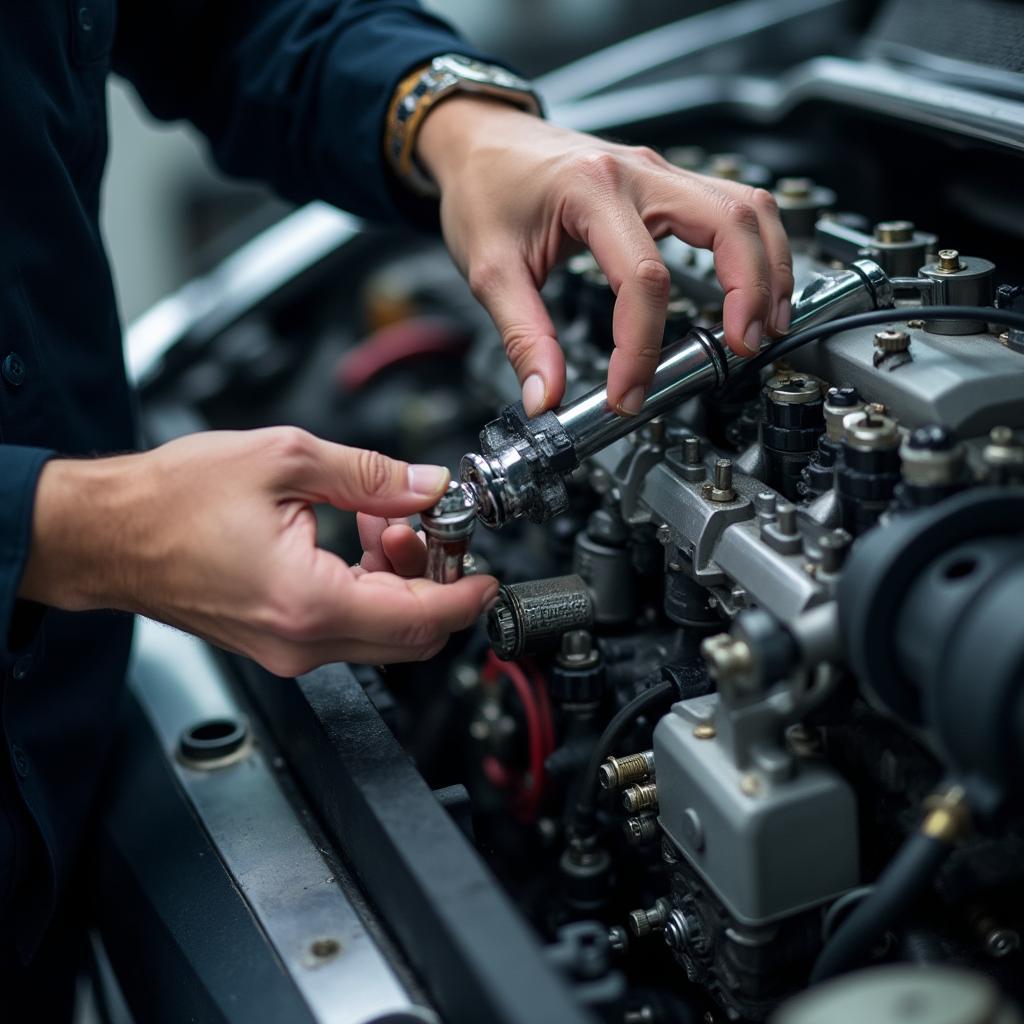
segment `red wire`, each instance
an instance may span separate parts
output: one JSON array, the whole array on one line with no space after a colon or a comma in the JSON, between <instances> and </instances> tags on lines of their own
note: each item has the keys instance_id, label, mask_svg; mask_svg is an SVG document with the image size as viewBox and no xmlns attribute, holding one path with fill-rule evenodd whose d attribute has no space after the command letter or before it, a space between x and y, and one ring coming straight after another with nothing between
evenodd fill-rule
<instances>
[{"instance_id":1,"label":"red wire","mask_svg":"<svg viewBox=\"0 0 1024 1024\"><path fill-rule=\"evenodd\" d=\"M539 708L541 714L542 726L546 747L546 756L550 755L555 749L556 743L554 729L552 709L545 677L532 660L526 659L523 664L524 668L528 671L533 681L537 695Z\"/></svg>"},{"instance_id":2,"label":"red wire","mask_svg":"<svg viewBox=\"0 0 1024 1024\"><path fill-rule=\"evenodd\" d=\"M529 819L535 817L543 793L544 779L545 742L540 712L535 692L522 668L516 663L503 661L489 650L483 673L484 677L493 680L503 676L510 681L523 707L527 726L529 757L530 785L523 795L523 815Z\"/></svg>"},{"instance_id":3,"label":"red wire","mask_svg":"<svg viewBox=\"0 0 1024 1024\"><path fill-rule=\"evenodd\" d=\"M430 355L445 356L460 356L466 351L470 337L463 326L454 321L439 317L419 316L410 318L377 330L351 348L341 356L334 371L336 381L346 392L353 393L364 387L385 370L411 359Z\"/></svg>"}]
</instances>

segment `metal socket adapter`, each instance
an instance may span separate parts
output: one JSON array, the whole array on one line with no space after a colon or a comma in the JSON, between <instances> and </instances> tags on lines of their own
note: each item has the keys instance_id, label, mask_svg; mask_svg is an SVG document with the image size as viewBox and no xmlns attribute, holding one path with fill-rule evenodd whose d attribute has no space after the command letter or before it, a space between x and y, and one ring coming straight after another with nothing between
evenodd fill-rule
<instances>
[{"instance_id":1,"label":"metal socket adapter","mask_svg":"<svg viewBox=\"0 0 1024 1024\"><path fill-rule=\"evenodd\" d=\"M448 583L458 580L463 574L463 560L468 550L478 511L478 505L474 491L452 480L446 492L435 506L421 515L421 524L427 539L427 577L435 582Z\"/></svg>"}]
</instances>

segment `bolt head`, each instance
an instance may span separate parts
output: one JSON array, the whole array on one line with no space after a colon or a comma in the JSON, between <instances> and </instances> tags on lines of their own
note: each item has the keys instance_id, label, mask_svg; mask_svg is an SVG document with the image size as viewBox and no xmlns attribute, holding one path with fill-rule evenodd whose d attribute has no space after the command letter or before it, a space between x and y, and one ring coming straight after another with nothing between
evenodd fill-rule
<instances>
[{"instance_id":1,"label":"bolt head","mask_svg":"<svg viewBox=\"0 0 1024 1024\"><path fill-rule=\"evenodd\" d=\"M907 242L913 240L915 226L912 221L905 220L881 221L874 226L874 236L877 241L888 243Z\"/></svg>"},{"instance_id":2,"label":"bolt head","mask_svg":"<svg viewBox=\"0 0 1024 1024\"><path fill-rule=\"evenodd\" d=\"M812 179L805 177L786 177L778 180L776 187L778 194L788 199L802 199L810 196L814 186Z\"/></svg>"},{"instance_id":3,"label":"bolt head","mask_svg":"<svg viewBox=\"0 0 1024 1024\"><path fill-rule=\"evenodd\" d=\"M762 786L760 778L755 773L749 772L741 776L740 785L740 789L743 794L749 797L756 797L761 791Z\"/></svg>"},{"instance_id":4,"label":"bolt head","mask_svg":"<svg viewBox=\"0 0 1024 1024\"><path fill-rule=\"evenodd\" d=\"M958 250L953 249L943 249L938 252L938 270L946 272L954 272L959 271L962 267Z\"/></svg>"}]
</instances>

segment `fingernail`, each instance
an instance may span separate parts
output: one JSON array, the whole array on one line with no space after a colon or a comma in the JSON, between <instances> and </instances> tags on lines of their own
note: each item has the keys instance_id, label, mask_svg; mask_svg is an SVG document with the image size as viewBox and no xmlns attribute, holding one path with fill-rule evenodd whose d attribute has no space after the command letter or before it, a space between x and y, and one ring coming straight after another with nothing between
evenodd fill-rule
<instances>
[{"instance_id":1,"label":"fingernail","mask_svg":"<svg viewBox=\"0 0 1024 1024\"><path fill-rule=\"evenodd\" d=\"M623 414L628 415L635 415L639 413L643 405L646 395L646 388L641 385L637 385L627 392L618 405L618 411Z\"/></svg>"},{"instance_id":2,"label":"fingernail","mask_svg":"<svg viewBox=\"0 0 1024 1024\"><path fill-rule=\"evenodd\" d=\"M748 328L744 337L743 342L745 348L752 353L757 353L760 349L761 341L763 334L763 329L761 321L754 321Z\"/></svg>"},{"instance_id":3,"label":"fingernail","mask_svg":"<svg viewBox=\"0 0 1024 1024\"><path fill-rule=\"evenodd\" d=\"M546 394L546 390L543 378L538 374L530 374L522 386L522 399L525 411L528 416L533 416L542 411Z\"/></svg>"},{"instance_id":4,"label":"fingernail","mask_svg":"<svg viewBox=\"0 0 1024 1024\"><path fill-rule=\"evenodd\" d=\"M791 303L789 298L783 298L779 303L776 316L776 331L781 334L789 330L791 319Z\"/></svg>"},{"instance_id":5,"label":"fingernail","mask_svg":"<svg viewBox=\"0 0 1024 1024\"><path fill-rule=\"evenodd\" d=\"M433 465L410 465L408 469L408 486L413 493L427 497L433 497L437 495L446 487L449 477L449 472L446 468Z\"/></svg>"}]
</instances>

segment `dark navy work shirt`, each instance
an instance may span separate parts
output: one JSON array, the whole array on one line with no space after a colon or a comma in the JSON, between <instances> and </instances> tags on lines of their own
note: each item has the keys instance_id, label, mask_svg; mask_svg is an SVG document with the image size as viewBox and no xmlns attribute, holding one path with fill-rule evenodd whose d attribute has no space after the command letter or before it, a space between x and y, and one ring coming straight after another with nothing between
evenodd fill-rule
<instances>
[{"instance_id":1,"label":"dark navy work shirt","mask_svg":"<svg viewBox=\"0 0 1024 1024\"><path fill-rule=\"evenodd\" d=\"M400 215L404 201L382 166L382 127L392 91L409 69L445 51L471 52L443 23L421 11L414 0L48 0L4 0L0 5L0 700L0 954L12 948L29 958L51 918L79 851L103 767L130 644L131 618L114 613L70 614L40 609L15 600L29 545L35 484L43 464L54 454L100 454L131 449L134 441L131 397L125 376L114 296L98 223L100 186L107 149L105 79L112 68L131 80L156 116L189 119L208 136L217 162L228 172L264 179L296 202L321 198L371 218L388 219Z\"/></svg>"}]
</instances>

